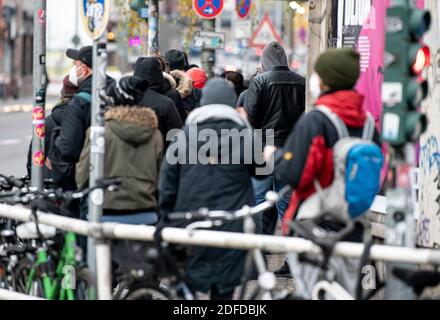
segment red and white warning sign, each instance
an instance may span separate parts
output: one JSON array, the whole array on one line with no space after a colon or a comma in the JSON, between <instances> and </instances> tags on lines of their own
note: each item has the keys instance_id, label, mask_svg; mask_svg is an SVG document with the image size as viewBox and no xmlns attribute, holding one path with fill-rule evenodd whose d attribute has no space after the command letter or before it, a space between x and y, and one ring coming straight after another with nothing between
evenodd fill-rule
<instances>
[{"instance_id":1,"label":"red and white warning sign","mask_svg":"<svg viewBox=\"0 0 440 320\"><path fill-rule=\"evenodd\" d=\"M255 48L260 49L264 49L265 45L273 41L277 41L283 45L283 41L281 37L274 26L268 14L266 13L252 36L249 42L249 46Z\"/></svg>"}]
</instances>

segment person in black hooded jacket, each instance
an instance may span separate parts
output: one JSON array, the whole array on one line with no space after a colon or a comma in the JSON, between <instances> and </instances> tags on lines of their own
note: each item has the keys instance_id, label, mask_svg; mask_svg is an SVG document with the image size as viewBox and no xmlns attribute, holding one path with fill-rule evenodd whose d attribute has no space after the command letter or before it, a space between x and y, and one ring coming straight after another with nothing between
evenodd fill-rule
<instances>
[{"instance_id":1,"label":"person in black hooded jacket","mask_svg":"<svg viewBox=\"0 0 440 320\"><path fill-rule=\"evenodd\" d=\"M135 67L134 76L144 80L147 80L149 85L140 101L137 105L149 107L154 110L158 118L159 124L159 128L165 140L165 146L167 146L166 139L167 141L167 135L170 130L179 129L184 125L175 104L171 99L164 95L164 78L160 64L157 58L153 57L141 57L136 62Z\"/></svg>"},{"instance_id":2,"label":"person in black hooded jacket","mask_svg":"<svg viewBox=\"0 0 440 320\"><path fill-rule=\"evenodd\" d=\"M244 108L253 127L262 131L266 140L265 144L273 145L276 147L282 147L291 131L300 117L305 112L305 79L289 69L288 64L287 57L283 48L279 43L274 41L270 43L264 48L261 63L262 72L252 79L245 95ZM265 199L265 194L269 191L279 192L286 185L275 178L272 174L265 179L261 181L254 181L254 187L257 203L262 203ZM263 215L263 225L271 226L270 229L263 230L265 234L273 234L275 230L277 215ZM290 194L285 194L277 204L278 218L282 218L290 200Z\"/></svg>"},{"instance_id":3,"label":"person in black hooded jacket","mask_svg":"<svg viewBox=\"0 0 440 320\"><path fill-rule=\"evenodd\" d=\"M169 98L174 102L178 112L181 118L183 123L185 122L187 115L182 98L177 90L176 91L177 85L176 80L169 74L170 68L165 59L161 55L156 57L160 64L163 74L164 79L163 90L163 94Z\"/></svg>"}]
</instances>

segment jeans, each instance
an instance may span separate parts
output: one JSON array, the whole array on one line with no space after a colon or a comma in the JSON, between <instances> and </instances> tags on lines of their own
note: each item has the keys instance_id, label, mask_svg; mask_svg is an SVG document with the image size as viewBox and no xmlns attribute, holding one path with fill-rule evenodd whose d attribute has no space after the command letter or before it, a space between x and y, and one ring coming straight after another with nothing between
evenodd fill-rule
<instances>
[{"instance_id":1,"label":"jeans","mask_svg":"<svg viewBox=\"0 0 440 320\"><path fill-rule=\"evenodd\" d=\"M282 196L276 205L276 208L265 213L261 214L262 233L268 235L274 235L277 221L277 217L281 220L283 219L285 211L287 210L290 201L291 193L287 193ZM273 176L270 176L261 180L253 179L253 186L255 195L256 203L259 204L265 201L265 196L268 191L273 191L278 192L282 190L286 185L276 180Z\"/></svg>"},{"instance_id":2,"label":"jeans","mask_svg":"<svg viewBox=\"0 0 440 320\"><path fill-rule=\"evenodd\" d=\"M137 225L142 224L153 225L157 223L158 221L158 217L156 213L154 212L149 212L132 214L122 215L105 215L105 211L102 217L101 221L104 222L112 222L124 224L130 224Z\"/></svg>"}]
</instances>

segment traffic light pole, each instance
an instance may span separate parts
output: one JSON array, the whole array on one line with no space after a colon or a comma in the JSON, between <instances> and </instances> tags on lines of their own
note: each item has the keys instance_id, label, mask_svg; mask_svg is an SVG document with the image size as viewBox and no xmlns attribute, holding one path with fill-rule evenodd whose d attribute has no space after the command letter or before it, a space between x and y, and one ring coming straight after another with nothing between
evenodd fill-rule
<instances>
[{"instance_id":1,"label":"traffic light pole","mask_svg":"<svg viewBox=\"0 0 440 320\"><path fill-rule=\"evenodd\" d=\"M148 48L147 55L150 56L157 55L159 52L159 7L158 0L149 0L149 6L148 29Z\"/></svg>"},{"instance_id":2,"label":"traffic light pole","mask_svg":"<svg viewBox=\"0 0 440 320\"><path fill-rule=\"evenodd\" d=\"M202 49L201 58L202 68L206 71L208 79L215 77L214 68L216 60L216 54L215 49L204 48ZM215 28L216 20L214 19L203 19L202 22L202 30L204 31L211 32L215 32Z\"/></svg>"},{"instance_id":3,"label":"traffic light pole","mask_svg":"<svg viewBox=\"0 0 440 320\"><path fill-rule=\"evenodd\" d=\"M423 66L419 66L420 41L432 22L428 12L414 9L408 0L393 1L388 11L386 24L387 32L385 62L384 85L382 89L384 106L382 124L382 139L389 144L389 171L386 182L389 189L386 194L387 198L386 236L385 241L387 245L406 247L416 247L416 225L414 211L414 205L411 195L411 170L416 166L415 151L415 143L426 128L426 118L417 112L417 108L427 93L424 85L419 83L417 77ZM409 265L391 263L387 265L387 282L385 290L385 299L390 300L411 300L415 298L414 290L395 277L393 272L396 268L403 269L412 268Z\"/></svg>"},{"instance_id":4,"label":"traffic light pole","mask_svg":"<svg viewBox=\"0 0 440 320\"><path fill-rule=\"evenodd\" d=\"M104 114L104 108L105 104L100 97L100 93L105 92L107 59L107 35L105 31L93 44L93 71L92 94L91 122L90 135L91 145L89 187L92 188L96 186L98 180L102 179L104 175L105 132ZM100 222L102 215L104 196L104 191L101 189L95 189L89 196L89 215L88 220L94 222ZM88 241L88 256L87 258L89 267L96 276L96 252L99 243L89 236Z\"/></svg>"},{"instance_id":5,"label":"traffic light pole","mask_svg":"<svg viewBox=\"0 0 440 320\"><path fill-rule=\"evenodd\" d=\"M34 0L34 30L33 53L33 97L34 97L32 114L33 122L32 147L31 186L40 190L43 188L43 168L45 164L44 144L45 130L45 106L47 79L46 70L46 0Z\"/></svg>"}]
</instances>

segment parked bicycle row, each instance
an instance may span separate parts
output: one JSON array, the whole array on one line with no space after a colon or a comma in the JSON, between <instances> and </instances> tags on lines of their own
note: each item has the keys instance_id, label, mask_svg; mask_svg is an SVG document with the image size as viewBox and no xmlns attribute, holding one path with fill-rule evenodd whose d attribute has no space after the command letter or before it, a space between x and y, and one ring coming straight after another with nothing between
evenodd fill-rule
<instances>
[{"instance_id":1,"label":"parked bicycle row","mask_svg":"<svg viewBox=\"0 0 440 320\"><path fill-rule=\"evenodd\" d=\"M92 190L65 193L60 190L33 191L26 184L26 180L3 177L2 187L10 191L0 193L1 202L28 206L32 211L34 221L21 224L10 220L2 220L2 231L0 288L11 290L48 299L96 299L96 287L92 276L83 261L82 251L77 244L77 236L71 232L60 232L49 226L39 223L36 210L65 215L72 215L59 207L56 202L86 197ZM361 259L351 259L351 272L348 268L338 275L334 274L335 270L341 271L347 261L333 256L333 249L337 242L347 237L357 226L349 220L341 231L335 232L325 230L320 226L335 219L332 215L324 215L314 219L291 222L289 227L298 236L311 240L321 248L320 254L289 255L290 268L295 280L296 290L292 292L277 289L276 282L284 280L268 270L266 258L261 250L255 249L248 252L244 270L235 296L240 299L372 299L386 284L386 279L375 279L377 286L372 290L366 290L362 285L364 276L363 267L375 264L368 258L372 241L365 243L365 251ZM188 259L191 255L193 248L181 245L170 245L160 237L160 224L154 243L134 242L119 240L113 242L113 298L132 300L177 299L194 300L198 296L186 274ZM244 220L242 233L256 233L255 217L271 209L288 189L284 189L281 194L267 193L265 202L253 207L246 206L236 211L210 211L206 209L195 211L169 214L167 225L184 227L192 232L201 229L217 228L229 221ZM396 268L393 272L404 283L413 288L415 295L420 296L426 288L434 287L440 283L440 273L434 269L422 271ZM112 193L119 185L119 181L109 180L101 183L95 189L102 188ZM310 286L311 276L315 272L317 278L314 285ZM256 285L248 286L250 280L257 280ZM300 288L301 280L308 284Z\"/></svg>"}]
</instances>

